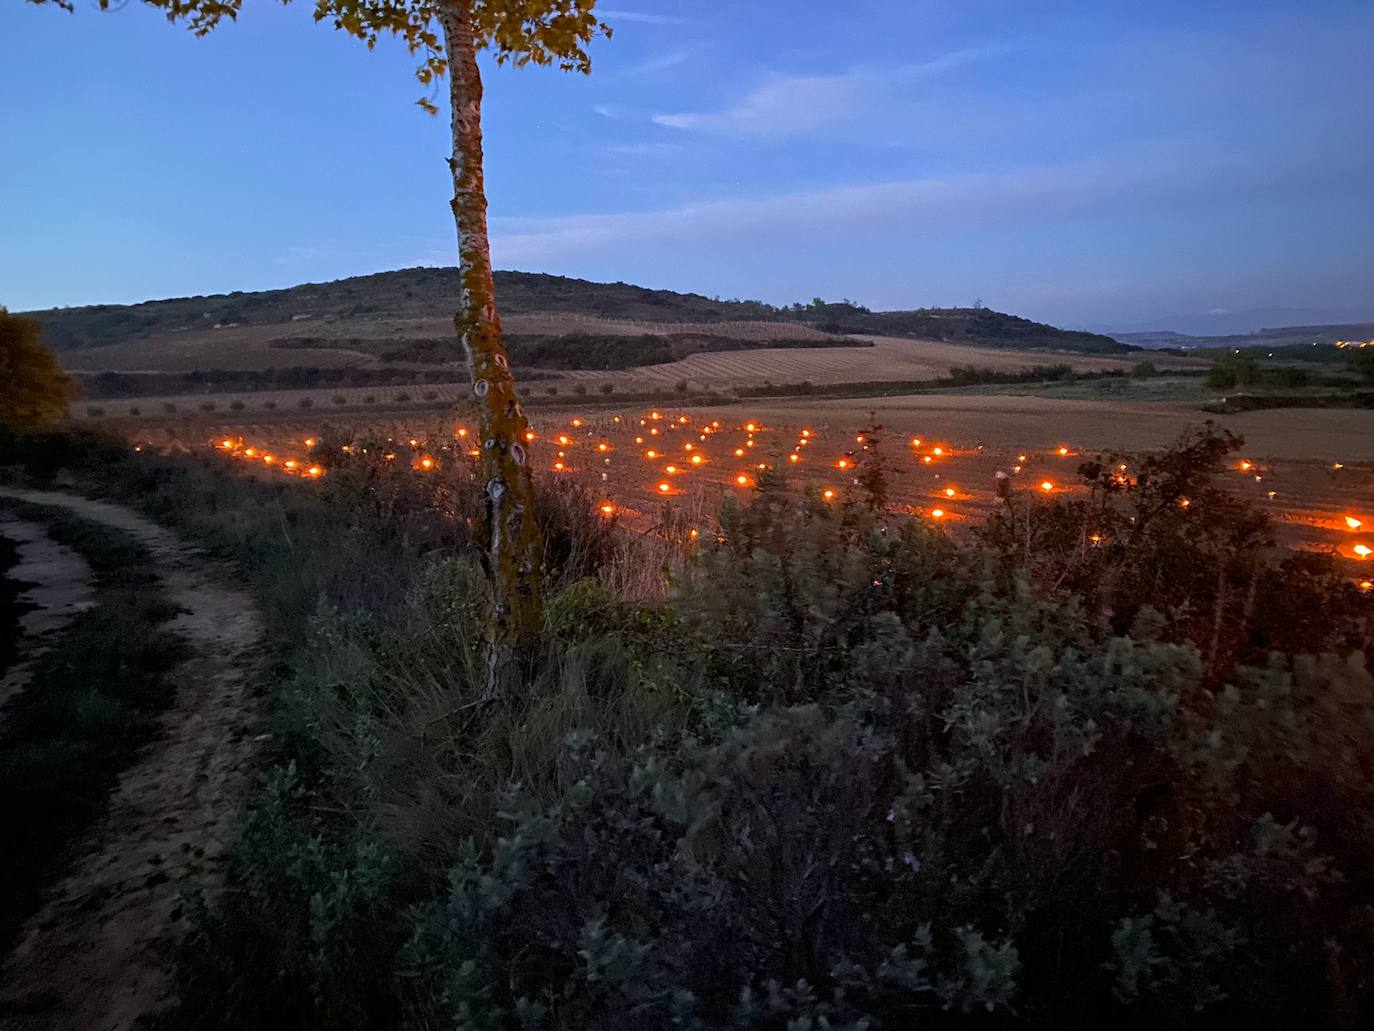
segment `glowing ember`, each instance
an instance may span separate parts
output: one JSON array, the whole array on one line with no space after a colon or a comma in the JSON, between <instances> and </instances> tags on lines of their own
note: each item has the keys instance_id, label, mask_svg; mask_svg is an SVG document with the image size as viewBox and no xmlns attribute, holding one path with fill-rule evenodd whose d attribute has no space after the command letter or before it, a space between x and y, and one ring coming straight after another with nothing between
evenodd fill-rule
<instances>
[{"instance_id":1,"label":"glowing ember","mask_svg":"<svg viewBox=\"0 0 1374 1031\"><path fill-rule=\"evenodd\" d=\"M1354 553L1362 559L1367 559L1374 551L1364 544L1358 544L1353 548Z\"/></svg>"},{"instance_id":2,"label":"glowing ember","mask_svg":"<svg viewBox=\"0 0 1374 1031\"><path fill-rule=\"evenodd\" d=\"M319 465L313 465L306 470L307 474L308 475L313 478L318 478L323 475L324 470Z\"/></svg>"},{"instance_id":3,"label":"glowing ember","mask_svg":"<svg viewBox=\"0 0 1374 1031\"><path fill-rule=\"evenodd\" d=\"M736 478L736 483L742 487L747 486L749 482L749 477L745 474L739 474Z\"/></svg>"},{"instance_id":4,"label":"glowing ember","mask_svg":"<svg viewBox=\"0 0 1374 1031\"><path fill-rule=\"evenodd\" d=\"M1039 485L1043 492L1052 492L1055 488L1054 482L1049 481L1044 481Z\"/></svg>"},{"instance_id":5,"label":"glowing ember","mask_svg":"<svg viewBox=\"0 0 1374 1031\"><path fill-rule=\"evenodd\" d=\"M794 463L799 462L800 458L799 454L795 453L791 453L789 456L789 461Z\"/></svg>"},{"instance_id":6,"label":"glowing ember","mask_svg":"<svg viewBox=\"0 0 1374 1031\"><path fill-rule=\"evenodd\" d=\"M1070 453L1069 448L1062 446L1058 449L1058 454L1062 457L1068 456Z\"/></svg>"},{"instance_id":7,"label":"glowing ember","mask_svg":"<svg viewBox=\"0 0 1374 1031\"><path fill-rule=\"evenodd\" d=\"M835 491L831 489L828 489L823 492L822 497L827 501L833 500L835 496Z\"/></svg>"},{"instance_id":8,"label":"glowing ember","mask_svg":"<svg viewBox=\"0 0 1374 1031\"><path fill-rule=\"evenodd\" d=\"M741 448L737 448L734 452L735 457L742 457L746 454L745 449Z\"/></svg>"},{"instance_id":9,"label":"glowing ember","mask_svg":"<svg viewBox=\"0 0 1374 1031\"><path fill-rule=\"evenodd\" d=\"M951 498L955 497L956 492L954 488L947 488L943 491L946 496Z\"/></svg>"},{"instance_id":10,"label":"glowing ember","mask_svg":"<svg viewBox=\"0 0 1374 1031\"><path fill-rule=\"evenodd\" d=\"M304 440L304 443L307 448L311 448L315 447L317 443L316 439L312 437L309 437Z\"/></svg>"},{"instance_id":11,"label":"glowing ember","mask_svg":"<svg viewBox=\"0 0 1374 1031\"><path fill-rule=\"evenodd\" d=\"M1358 530L1363 525L1362 521L1357 518L1350 516L1345 516L1345 522L1348 528L1352 530Z\"/></svg>"},{"instance_id":12,"label":"glowing ember","mask_svg":"<svg viewBox=\"0 0 1374 1031\"><path fill-rule=\"evenodd\" d=\"M850 463L845 459L842 458L837 461L837 468L843 470L848 468Z\"/></svg>"},{"instance_id":13,"label":"glowing ember","mask_svg":"<svg viewBox=\"0 0 1374 1031\"><path fill-rule=\"evenodd\" d=\"M699 465L703 462L703 458L700 454L692 455L691 462L695 465Z\"/></svg>"},{"instance_id":14,"label":"glowing ember","mask_svg":"<svg viewBox=\"0 0 1374 1031\"><path fill-rule=\"evenodd\" d=\"M940 519L944 517L945 513L943 509L937 509L939 508L931 510L930 514L933 519Z\"/></svg>"},{"instance_id":15,"label":"glowing ember","mask_svg":"<svg viewBox=\"0 0 1374 1031\"><path fill-rule=\"evenodd\" d=\"M603 504L600 508L601 513L605 516L610 516L614 514L615 508L613 504L609 502Z\"/></svg>"},{"instance_id":16,"label":"glowing ember","mask_svg":"<svg viewBox=\"0 0 1374 1031\"><path fill-rule=\"evenodd\" d=\"M671 491L671 485L666 482L661 482L658 486L658 490L662 493L667 493Z\"/></svg>"}]
</instances>

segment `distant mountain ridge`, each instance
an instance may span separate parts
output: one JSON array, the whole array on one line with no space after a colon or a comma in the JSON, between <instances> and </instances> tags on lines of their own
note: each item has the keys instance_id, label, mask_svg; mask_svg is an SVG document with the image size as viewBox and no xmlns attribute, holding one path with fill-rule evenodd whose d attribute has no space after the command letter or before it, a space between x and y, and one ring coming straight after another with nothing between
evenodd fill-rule
<instances>
[{"instance_id":1,"label":"distant mountain ridge","mask_svg":"<svg viewBox=\"0 0 1374 1031\"><path fill-rule=\"evenodd\" d=\"M849 302L776 307L759 301L722 299L619 283L602 283L538 273L504 271L495 273L497 300L504 314L559 313L658 323L717 323L733 321L768 320L804 325L834 333L917 337L1001 349L1058 350L1094 354L1119 354L1135 349L1105 335L1061 329L983 308L874 312ZM100 305L29 312L44 322L49 343L57 350L84 349L185 330L205 330L228 325L270 325L379 318L416 319L447 317L459 305L456 269L420 267L272 290L154 300L132 305Z\"/></svg>"},{"instance_id":2,"label":"distant mountain ridge","mask_svg":"<svg viewBox=\"0 0 1374 1031\"><path fill-rule=\"evenodd\" d=\"M1250 333L1213 336L1192 336L1169 331L1118 334L1115 339L1144 348L1155 349L1189 350L1304 347L1330 345L1338 341L1366 341L1374 339L1374 321L1326 325L1303 325L1264 329Z\"/></svg>"},{"instance_id":3,"label":"distant mountain ridge","mask_svg":"<svg viewBox=\"0 0 1374 1031\"><path fill-rule=\"evenodd\" d=\"M1119 340L1172 333L1187 336L1211 338L1254 334L1268 331L1301 327L1319 327L1374 322L1374 303L1361 306L1329 309L1297 308L1277 306L1236 311L1219 309L1209 312L1169 316L1127 328L1120 326L1102 331Z\"/></svg>"}]
</instances>

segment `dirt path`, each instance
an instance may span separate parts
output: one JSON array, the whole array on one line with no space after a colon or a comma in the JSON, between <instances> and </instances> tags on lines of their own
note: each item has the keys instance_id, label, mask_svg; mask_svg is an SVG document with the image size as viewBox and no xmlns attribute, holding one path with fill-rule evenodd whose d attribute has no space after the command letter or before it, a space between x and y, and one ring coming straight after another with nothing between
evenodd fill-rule
<instances>
[{"instance_id":1,"label":"dirt path","mask_svg":"<svg viewBox=\"0 0 1374 1031\"><path fill-rule=\"evenodd\" d=\"M168 626L190 644L191 656L174 671L177 702L162 718L163 734L121 778L104 819L88 837L90 852L77 857L69 875L54 888L45 907L28 923L0 978L0 1021L6 1029L75 1029L101 1031L130 1028L140 1015L169 1002L174 949L181 931L180 894L187 885L208 883L214 876L215 861L230 841L234 814L249 772L254 716L249 687L252 653L260 637L260 619L247 593L225 586L222 574L200 553L163 528L128 509L72 495L0 488L0 497L63 507L81 517L132 534L149 550L169 599L183 610Z\"/></svg>"},{"instance_id":2,"label":"dirt path","mask_svg":"<svg viewBox=\"0 0 1374 1031\"><path fill-rule=\"evenodd\" d=\"M19 620L20 637L16 661L0 680L0 708L28 685L38 658L49 649L58 632L76 615L90 607L94 595L90 568L76 551L53 540L42 527L0 510L0 536L15 542L20 560L8 573L9 578L30 585L18 595L18 601L31 607Z\"/></svg>"}]
</instances>

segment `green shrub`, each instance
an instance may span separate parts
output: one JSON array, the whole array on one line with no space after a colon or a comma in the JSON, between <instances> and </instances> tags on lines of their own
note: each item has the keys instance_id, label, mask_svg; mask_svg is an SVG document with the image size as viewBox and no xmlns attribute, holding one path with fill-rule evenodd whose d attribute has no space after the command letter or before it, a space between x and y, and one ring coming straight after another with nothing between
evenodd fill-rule
<instances>
[{"instance_id":1,"label":"green shrub","mask_svg":"<svg viewBox=\"0 0 1374 1031\"><path fill-rule=\"evenodd\" d=\"M1275 552L1266 520L1217 485L1240 442L1207 427L1123 471L1112 457L1083 463L1087 492L1064 500L1018 497L972 541L889 511L881 502L881 429L870 426L858 468L875 479L861 498L832 504L774 474L720 510L719 530L690 545L667 517L660 532L684 548L670 602L630 605L601 586L627 545L585 492L543 485L539 502L551 563L546 629L523 696L495 703L481 698L481 483L463 458L445 456L438 476L416 477L372 447L330 457L330 475L311 491L138 463L140 502L211 541L252 576L282 642L270 775L231 858L230 891L199 911L181 992L186 1027L862 1028L1361 1027L1373 1021L1374 680L1364 665L1372 603L1323 558Z\"/></svg>"}]
</instances>

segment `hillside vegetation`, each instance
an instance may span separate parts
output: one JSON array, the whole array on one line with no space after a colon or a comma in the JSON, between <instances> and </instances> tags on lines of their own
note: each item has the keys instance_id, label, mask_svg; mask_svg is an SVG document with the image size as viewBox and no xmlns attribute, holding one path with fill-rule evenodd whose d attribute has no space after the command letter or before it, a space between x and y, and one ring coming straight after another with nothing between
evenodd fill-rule
<instances>
[{"instance_id":1,"label":"hillside vegetation","mask_svg":"<svg viewBox=\"0 0 1374 1031\"><path fill-rule=\"evenodd\" d=\"M983 308L874 312L852 303L814 302L781 308L758 301L723 300L620 283L606 284L550 275L518 272L497 272L496 289L503 314L557 313L656 323L714 323L767 320L843 334L856 333L918 337L994 348L1049 349L1108 354L1128 352L1131 347L1102 335L1062 330ZM296 326L282 336L340 336L346 327L386 320L442 318L458 307L456 270L448 268L415 268L282 289L150 301L133 305L103 305L32 312L45 323L49 343L57 350L84 349L176 332L231 326ZM303 334L304 324L331 323L331 332Z\"/></svg>"},{"instance_id":2,"label":"hillside vegetation","mask_svg":"<svg viewBox=\"0 0 1374 1031\"><path fill-rule=\"evenodd\" d=\"M76 470L234 562L258 595L274 656L264 768L225 861L225 891L190 897L176 1008L157 1017L157 1031L232 1029L573 1029L1050 1031L1374 1027L1374 728L1367 654L1373 597L1349 582L1332 555L1275 552L1270 517L1225 489L1242 441L1206 426L1117 475L1119 455L1083 456L1079 493L1050 499L1017 492L977 534L962 537L888 509L886 452L904 445L870 427L853 496L834 502L777 474L723 505L709 534L669 508L655 534L626 534L571 480L540 481L537 510L549 545L547 617L527 693L497 702L481 698L480 472L441 440L321 443L328 476L299 490L80 438L0 439L0 460L36 476ZM409 474L419 454L444 457L433 477Z\"/></svg>"}]
</instances>

